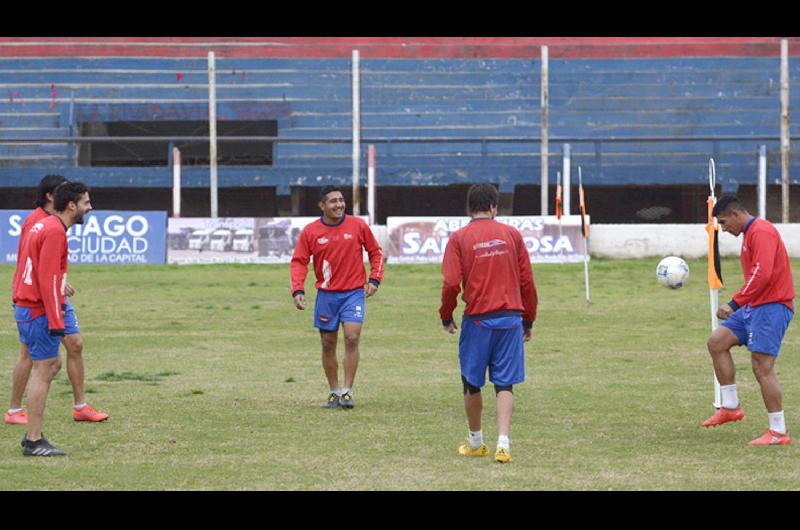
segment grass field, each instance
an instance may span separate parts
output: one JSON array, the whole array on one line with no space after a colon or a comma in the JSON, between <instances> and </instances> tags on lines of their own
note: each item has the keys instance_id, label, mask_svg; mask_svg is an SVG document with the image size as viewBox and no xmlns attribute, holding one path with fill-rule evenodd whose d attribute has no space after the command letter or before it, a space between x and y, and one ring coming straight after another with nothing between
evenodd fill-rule
<instances>
[{"instance_id":1,"label":"grass field","mask_svg":"<svg viewBox=\"0 0 800 530\"><path fill-rule=\"evenodd\" d=\"M380 292L368 301L353 411L323 410L319 406L326 394L318 334L312 327L312 311L295 311L289 295L288 266L72 267L69 280L78 292L73 299L83 335L90 402L112 415L104 424L74 423L70 417L71 389L64 367L51 388L43 432L70 455L65 459L23 459L19 442L24 427L0 425L0 490L330 490L800 490L799 438L789 447L750 448L745 443L767 429L767 418L745 348L735 350L739 390L747 415L744 421L708 431L698 426L712 411L712 370L705 343L710 330L708 294L704 261L688 261L693 274L687 286L677 291L664 290L655 280L656 259L632 261L592 261L592 304L584 303L582 264L535 266L540 305L533 341L526 345L526 383L515 388L516 404L511 437L513 464L458 457L456 449L467 433L457 361L457 338L443 333L438 318L440 275L438 266L389 266ZM784 392L787 425L800 433L800 335L795 322L790 326L777 367ZM0 408L8 407L12 369L20 348L9 302L0 308ZM737 259L723 260L725 287L719 298L725 302L743 281ZM493 390L485 388L484 430L493 451L496 438ZM11 266L0 266L0 296L10 302ZM306 289L313 303L314 292L310 274Z\"/></svg>"}]
</instances>

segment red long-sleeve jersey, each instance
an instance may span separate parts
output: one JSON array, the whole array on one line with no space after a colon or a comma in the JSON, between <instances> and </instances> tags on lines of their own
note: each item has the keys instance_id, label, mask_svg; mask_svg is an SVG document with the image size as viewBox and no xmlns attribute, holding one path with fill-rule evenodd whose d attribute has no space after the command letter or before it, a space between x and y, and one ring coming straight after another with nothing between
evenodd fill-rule
<instances>
[{"instance_id":1,"label":"red long-sleeve jersey","mask_svg":"<svg viewBox=\"0 0 800 530\"><path fill-rule=\"evenodd\" d=\"M12 293L16 286L19 276L24 268L20 264L22 263L21 259L22 249L26 234L27 234L32 226L41 220L48 217L49 215L43 208L37 207L32 213L28 215L22 224L18 246L17 261L17 266L15 270L12 282Z\"/></svg>"},{"instance_id":2,"label":"red long-sleeve jersey","mask_svg":"<svg viewBox=\"0 0 800 530\"><path fill-rule=\"evenodd\" d=\"M529 324L535 321L538 300L529 255L521 235L517 229L488 218L474 220L451 235L446 246L442 264L443 283L440 316L443 321L451 321L457 302L457 297L463 287L462 300L466 303L465 316L483 315L500 311L521 311L524 324Z\"/></svg>"},{"instance_id":3,"label":"red long-sleeve jersey","mask_svg":"<svg viewBox=\"0 0 800 530\"><path fill-rule=\"evenodd\" d=\"M317 289L329 291L346 291L364 287L366 275L363 259L363 248L367 251L370 263L370 271L369 280L380 284L384 275L383 252L370 228L365 221L357 217L345 214L338 225L326 225L321 218L305 226L301 233L291 261L291 289L293 296L303 289L308 270L308 262L313 258Z\"/></svg>"},{"instance_id":4,"label":"red long-sleeve jersey","mask_svg":"<svg viewBox=\"0 0 800 530\"><path fill-rule=\"evenodd\" d=\"M795 293L792 273L788 253L778 231L773 224L764 219L755 218L745 227L741 253L741 263L746 282L732 299L740 307L748 304L753 307L775 302L784 304L792 310Z\"/></svg>"},{"instance_id":5,"label":"red long-sleeve jersey","mask_svg":"<svg viewBox=\"0 0 800 530\"><path fill-rule=\"evenodd\" d=\"M52 331L64 331L62 306L66 304L65 291L68 263L68 250L66 232L66 227L58 216L53 215L40 220L32 225L27 232L21 235L23 242L18 259L19 263L13 293L13 300L16 305L30 308L32 319L46 314L48 321L48 329Z\"/></svg>"}]
</instances>

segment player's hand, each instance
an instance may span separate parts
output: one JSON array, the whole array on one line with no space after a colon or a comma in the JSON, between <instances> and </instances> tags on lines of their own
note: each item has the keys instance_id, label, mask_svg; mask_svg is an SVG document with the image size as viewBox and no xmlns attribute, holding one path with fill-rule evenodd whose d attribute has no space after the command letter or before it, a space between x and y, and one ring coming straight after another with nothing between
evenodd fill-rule
<instances>
[{"instance_id":1,"label":"player's hand","mask_svg":"<svg viewBox=\"0 0 800 530\"><path fill-rule=\"evenodd\" d=\"M372 296L378 290L378 286L372 283L368 283L365 289L365 296L368 297Z\"/></svg>"},{"instance_id":2,"label":"player's hand","mask_svg":"<svg viewBox=\"0 0 800 530\"><path fill-rule=\"evenodd\" d=\"M525 342L529 342L532 338L532 328L523 328L523 341Z\"/></svg>"},{"instance_id":3,"label":"player's hand","mask_svg":"<svg viewBox=\"0 0 800 530\"><path fill-rule=\"evenodd\" d=\"M455 320L442 328L447 332L451 334L455 334L457 330L458 329Z\"/></svg>"},{"instance_id":4,"label":"player's hand","mask_svg":"<svg viewBox=\"0 0 800 530\"><path fill-rule=\"evenodd\" d=\"M304 294L298 294L298 295L294 297L294 301L295 305L298 310L305 310L306 305L305 296Z\"/></svg>"},{"instance_id":5,"label":"player's hand","mask_svg":"<svg viewBox=\"0 0 800 530\"><path fill-rule=\"evenodd\" d=\"M722 320L726 320L728 318L733 314L733 310L729 304L725 304L719 308L717 312L717 317Z\"/></svg>"},{"instance_id":6,"label":"player's hand","mask_svg":"<svg viewBox=\"0 0 800 530\"><path fill-rule=\"evenodd\" d=\"M67 282L65 285L65 294L70 297L73 296L75 291L74 290Z\"/></svg>"}]
</instances>

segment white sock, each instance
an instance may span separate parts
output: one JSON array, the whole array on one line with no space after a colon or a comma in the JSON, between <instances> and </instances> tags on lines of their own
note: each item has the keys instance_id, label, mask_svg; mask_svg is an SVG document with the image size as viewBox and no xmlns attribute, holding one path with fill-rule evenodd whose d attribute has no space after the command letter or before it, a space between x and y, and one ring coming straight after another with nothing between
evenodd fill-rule
<instances>
[{"instance_id":1,"label":"white sock","mask_svg":"<svg viewBox=\"0 0 800 530\"><path fill-rule=\"evenodd\" d=\"M720 386L722 397L722 407L730 409L736 409L739 405L739 400L738 398L736 384Z\"/></svg>"},{"instance_id":2,"label":"white sock","mask_svg":"<svg viewBox=\"0 0 800 530\"><path fill-rule=\"evenodd\" d=\"M22 408L13 408L15 409L9 408L8 411L9 414L14 414L19 412L23 410Z\"/></svg>"},{"instance_id":3,"label":"white sock","mask_svg":"<svg viewBox=\"0 0 800 530\"><path fill-rule=\"evenodd\" d=\"M83 403L75 404L74 407L75 410L80 410L86 407L87 404L85 402Z\"/></svg>"},{"instance_id":4,"label":"white sock","mask_svg":"<svg viewBox=\"0 0 800 530\"><path fill-rule=\"evenodd\" d=\"M770 428L773 431L780 433L786 433L785 419L784 415L784 411L778 411L780 412L768 413Z\"/></svg>"},{"instance_id":5,"label":"white sock","mask_svg":"<svg viewBox=\"0 0 800 530\"><path fill-rule=\"evenodd\" d=\"M468 431L468 435L469 439L470 447L474 450L480 447L483 443L483 434L481 430L475 432L471 431Z\"/></svg>"},{"instance_id":6,"label":"white sock","mask_svg":"<svg viewBox=\"0 0 800 530\"><path fill-rule=\"evenodd\" d=\"M343 387L341 393L342 395L348 393L352 396L353 392L352 388L350 387Z\"/></svg>"},{"instance_id":7,"label":"white sock","mask_svg":"<svg viewBox=\"0 0 800 530\"><path fill-rule=\"evenodd\" d=\"M336 388L332 388L330 389L330 393L333 393L339 396L341 395L341 391L337 386Z\"/></svg>"},{"instance_id":8,"label":"white sock","mask_svg":"<svg viewBox=\"0 0 800 530\"><path fill-rule=\"evenodd\" d=\"M498 438L497 447L499 448L503 448L507 450L511 449L510 448L510 444L508 436L499 435Z\"/></svg>"}]
</instances>

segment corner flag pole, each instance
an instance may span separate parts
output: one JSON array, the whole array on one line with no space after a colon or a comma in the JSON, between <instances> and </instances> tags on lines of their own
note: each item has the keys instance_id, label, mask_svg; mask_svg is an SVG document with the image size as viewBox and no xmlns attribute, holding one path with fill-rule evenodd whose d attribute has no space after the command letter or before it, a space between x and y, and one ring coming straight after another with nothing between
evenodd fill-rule
<instances>
[{"instance_id":1,"label":"corner flag pole","mask_svg":"<svg viewBox=\"0 0 800 530\"><path fill-rule=\"evenodd\" d=\"M588 268L588 224L586 221L586 211L584 190L582 184L582 177L581 166L578 167L579 183L579 196L582 234L584 239L584 272L586 296L586 303L590 304L590 294Z\"/></svg>"},{"instance_id":2,"label":"corner flag pole","mask_svg":"<svg viewBox=\"0 0 800 530\"><path fill-rule=\"evenodd\" d=\"M709 161L709 178L710 194L707 199L708 215L706 229L708 236L708 276L711 316L711 329L713 333L718 327L717 313L719 305L719 289L723 287L719 254L719 243L718 239L719 227L717 221L713 215L713 209L716 202L715 191L716 182L714 161L712 157ZM714 405L715 409L721 408L721 387L714 371Z\"/></svg>"},{"instance_id":3,"label":"corner flag pole","mask_svg":"<svg viewBox=\"0 0 800 530\"><path fill-rule=\"evenodd\" d=\"M562 235L562 220L561 220L563 213L562 194L562 190L561 173L557 171L557 185L555 199L555 214L559 222L559 241L561 241ZM559 252L563 254L563 249Z\"/></svg>"}]
</instances>

